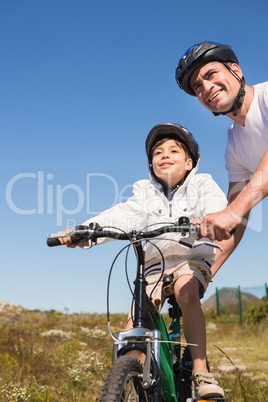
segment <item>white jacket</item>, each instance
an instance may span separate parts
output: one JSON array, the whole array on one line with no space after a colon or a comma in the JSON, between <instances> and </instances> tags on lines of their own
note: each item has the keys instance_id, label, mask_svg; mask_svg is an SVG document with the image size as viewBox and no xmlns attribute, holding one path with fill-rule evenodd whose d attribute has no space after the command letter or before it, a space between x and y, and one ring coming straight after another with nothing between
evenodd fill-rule
<instances>
[{"instance_id":1,"label":"white jacket","mask_svg":"<svg viewBox=\"0 0 268 402\"><path fill-rule=\"evenodd\" d=\"M221 211L227 206L227 201L225 195L209 174L195 174L199 166L195 166L179 189L175 193L173 199L169 202L163 192L160 184L153 180L141 180L133 184L133 196L128 199L125 203L120 203L91 219L83 223L87 225L91 222L96 222L103 226L112 226L122 229L127 232L134 230L139 231L146 228L150 229L154 229L164 224L176 222L181 216L187 216L190 220L195 219L200 219L209 213ZM185 261L191 261L197 263L198 265L208 267L207 262L211 265L215 262L215 248L207 246L201 246L194 249L191 249L176 242L182 237L179 233L161 235L158 239L151 239L150 242L155 243L162 253L165 259L165 270ZM149 243L146 243L144 248L145 252L146 268L147 275L161 271L162 263L162 259L156 247ZM107 238L97 239L97 244L101 244L112 240ZM91 243L81 246L84 248L89 248L96 244Z\"/></svg>"}]
</instances>

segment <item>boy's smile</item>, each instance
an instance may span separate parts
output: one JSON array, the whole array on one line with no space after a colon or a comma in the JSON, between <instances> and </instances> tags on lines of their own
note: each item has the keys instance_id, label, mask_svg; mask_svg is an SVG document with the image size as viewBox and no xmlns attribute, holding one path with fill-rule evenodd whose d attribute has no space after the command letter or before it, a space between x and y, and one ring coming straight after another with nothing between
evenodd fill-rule
<instances>
[{"instance_id":1,"label":"boy's smile","mask_svg":"<svg viewBox=\"0 0 268 402\"><path fill-rule=\"evenodd\" d=\"M162 168L168 167L173 165L173 163L169 162L162 162L164 163L160 164L160 167L164 167Z\"/></svg>"},{"instance_id":2,"label":"boy's smile","mask_svg":"<svg viewBox=\"0 0 268 402\"><path fill-rule=\"evenodd\" d=\"M192 159L187 159L184 149L175 140L171 139L166 141L157 147L155 149L153 153L152 166L154 173L161 181L164 185L172 190L185 176L188 171L192 169Z\"/></svg>"}]
</instances>

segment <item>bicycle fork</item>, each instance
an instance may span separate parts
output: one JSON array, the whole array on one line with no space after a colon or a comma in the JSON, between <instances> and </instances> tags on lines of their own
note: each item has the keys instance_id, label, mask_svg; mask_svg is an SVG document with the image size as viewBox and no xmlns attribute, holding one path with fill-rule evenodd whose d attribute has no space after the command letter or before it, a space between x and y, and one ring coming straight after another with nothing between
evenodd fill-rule
<instances>
[{"instance_id":1,"label":"bicycle fork","mask_svg":"<svg viewBox=\"0 0 268 402\"><path fill-rule=\"evenodd\" d=\"M170 357L169 345L165 344L166 353L160 353L164 346L161 343L163 330L165 327L159 314L156 326L157 329L150 329L146 328L145 306L146 290L146 281L144 277L144 251L140 240L132 244L137 257L137 277L135 282L134 301L135 299L134 310L134 320L132 329L118 332L115 336L116 340L114 344L113 355L113 361L118 357L133 350L137 350L145 354L146 358L143 367L143 372L142 376L143 388L152 393L154 402L160 402L162 399L161 395L162 389L162 380L161 365L164 365L163 372L168 372L168 376L163 376L166 385L164 386L168 389L166 401L170 402L177 401L175 394L175 389L171 388L170 384L174 384L172 368L169 364L166 354ZM169 342L167 337L163 342ZM164 357L160 359L160 354Z\"/></svg>"},{"instance_id":2,"label":"bicycle fork","mask_svg":"<svg viewBox=\"0 0 268 402\"><path fill-rule=\"evenodd\" d=\"M120 356L133 350L137 350L145 354L146 358L143 367L143 371L142 378L143 388L152 391L154 402L159 402L161 399L161 389L160 358L160 346L161 334L159 330L152 330L145 328L134 328L129 330L116 333L115 336L116 340L113 349L113 361Z\"/></svg>"}]
</instances>

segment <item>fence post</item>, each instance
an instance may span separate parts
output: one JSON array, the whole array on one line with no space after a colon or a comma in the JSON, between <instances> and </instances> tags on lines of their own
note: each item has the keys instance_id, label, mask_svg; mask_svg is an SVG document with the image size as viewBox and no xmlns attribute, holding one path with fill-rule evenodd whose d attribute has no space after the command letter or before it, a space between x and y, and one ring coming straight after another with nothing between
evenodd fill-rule
<instances>
[{"instance_id":1,"label":"fence post","mask_svg":"<svg viewBox=\"0 0 268 402\"><path fill-rule=\"evenodd\" d=\"M242 315L242 308L241 295L240 286L238 286L238 291L239 307L240 322L241 324L243 320Z\"/></svg>"},{"instance_id":2,"label":"fence post","mask_svg":"<svg viewBox=\"0 0 268 402\"><path fill-rule=\"evenodd\" d=\"M219 305L219 300L218 289L216 286L216 306L217 316L220 316Z\"/></svg>"}]
</instances>

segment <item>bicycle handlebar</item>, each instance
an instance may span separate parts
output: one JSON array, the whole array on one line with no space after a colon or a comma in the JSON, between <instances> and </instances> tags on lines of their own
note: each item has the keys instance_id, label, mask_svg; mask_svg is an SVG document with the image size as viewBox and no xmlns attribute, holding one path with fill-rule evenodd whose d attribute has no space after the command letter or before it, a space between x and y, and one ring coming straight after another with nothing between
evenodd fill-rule
<instances>
[{"instance_id":1,"label":"bicycle handlebar","mask_svg":"<svg viewBox=\"0 0 268 402\"><path fill-rule=\"evenodd\" d=\"M181 233L182 237L179 241L179 243L190 248L194 248L203 245L214 247L221 249L219 245L205 241L198 241L196 240L200 233L200 224L195 225L190 223L188 218L182 216L177 223L169 224L153 230L147 231L138 231L140 232L133 231L129 233L121 232L117 232L114 230L108 230L95 223L90 223L89 226L81 225L77 226L75 230L69 233L48 235L47 242L47 246L52 247L62 245L58 239L65 237L70 236L73 244L83 243L89 240L95 241L97 238L106 237L119 240L128 240L132 242L144 240L156 237L162 234L169 233ZM185 237L188 232L189 236Z\"/></svg>"}]
</instances>

